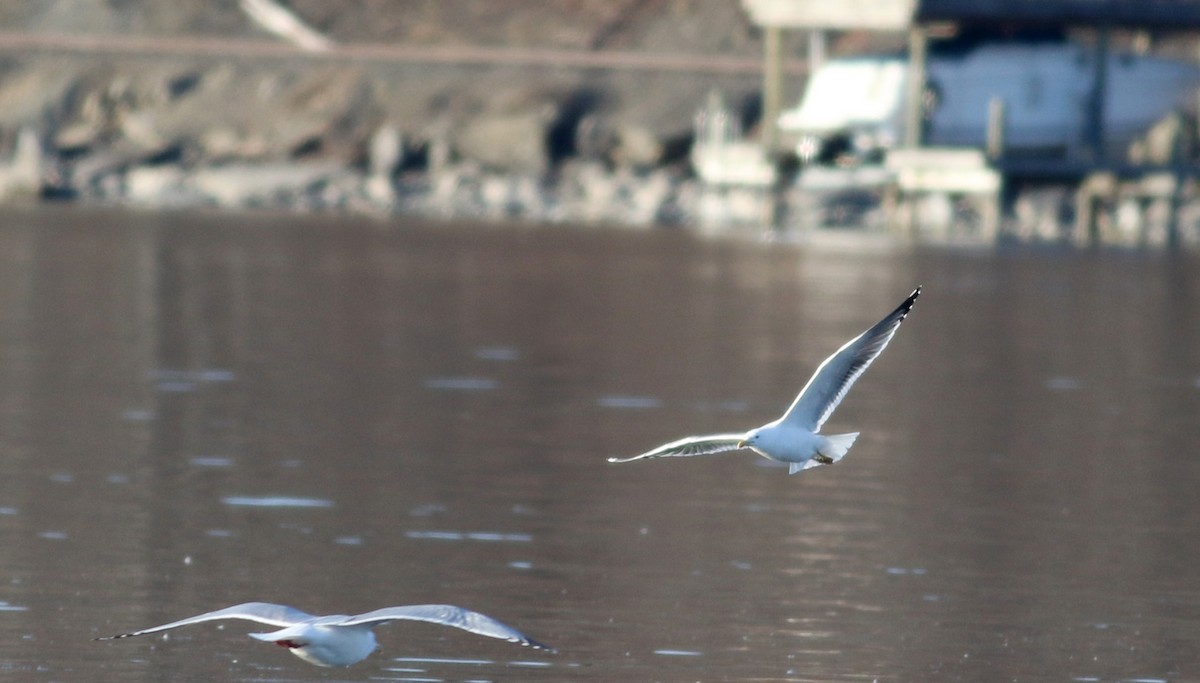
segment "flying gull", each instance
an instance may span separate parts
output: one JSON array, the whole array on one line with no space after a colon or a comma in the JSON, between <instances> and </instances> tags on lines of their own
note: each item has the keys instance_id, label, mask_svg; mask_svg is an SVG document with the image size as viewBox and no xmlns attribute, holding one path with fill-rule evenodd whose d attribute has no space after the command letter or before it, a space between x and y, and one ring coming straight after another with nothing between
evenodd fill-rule
<instances>
[{"instance_id":1,"label":"flying gull","mask_svg":"<svg viewBox=\"0 0 1200 683\"><path fill-rule=\"evenodd\" d=\"M685 437L636 456L624 458L611 457L608 462L621 463L650 458L707 455L748 448L769 459L789 464L789 473L793 474L816 466L833 464L843 458L858 436L858 432L824 436L819 434L820 428L833 412L854 383L886 347L912 308L921 291L919 285L902 304L879 322L845 344L821 364L782 417L757 428L741 434L722 434Z\"/></svg>"},{"instance_id":2,"label":"flying gull","mask_svg":"<svg viewBox=\"0 0 1200 683\"><path fill-rule=\"evenodd\" d=\"M516 630L486 615L450 605L419 605L388 607L357 615L314 616L288 606L258 602L250 602L202 614L148 629L102 638L95 640L111 640L151 634L193 624L218 620L241 619L281 628L268 633L249 633L251 637L288 648L291 653L313 664L326 667L349 666L364 660L377 649L373 627L399 620L415 620L450 626L481 635L502 639L537 649L554 650L529 638Z\"/></svg>"}]
</instances>

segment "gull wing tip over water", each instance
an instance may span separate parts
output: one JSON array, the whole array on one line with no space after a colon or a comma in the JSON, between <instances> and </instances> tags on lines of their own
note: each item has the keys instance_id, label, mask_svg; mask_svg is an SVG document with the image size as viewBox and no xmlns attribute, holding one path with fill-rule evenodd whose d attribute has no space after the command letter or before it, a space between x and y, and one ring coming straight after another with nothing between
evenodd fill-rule
<instances>
[{"instance_id":1,"label":"gull wing tip over water","mask_svg":"<svg viewBox=\"0 0 1200 683\"><path fill-rule=\"evenodd\" d=\"M922 290L919 284L908 297L890 313L874 325L850 340L822 362L782 417L780 422L792 424L814 433L818 432L857 380L888 345L903 321L907 318Z\"/></svg>"},{"instance_id":2,"label":"gull wing tip over water","mask_svg":"<svg viewBox=\"0 0 1200 683\"><path fill-rule=\"evenodd\" d=\"M284 627L313 620L315 616L285 605L260 602L248 602L186 618L165 624L136 631L109 636L93 638L97 641L115 640L155 633L204 622L229 619L250 621L271 626Z\"/></svg>"},{"instance_id":3,"label":"gull wing tip over water","mask_svg":"<svg viewBox=\"0 0 1200 683\"><path fill-rule=\"evenodd\" d=\"M376 642L372 627L398 620L414 620L443 625L549 652L556 650L487 615L451 605L416 605L389 607L358 615L315 616L284 605L254 602L245 603L138 631L93 639L98 640L113 640L145 635L203 622L228 619L240 619L280 627L278 631L267 633L249 633L250 637L282 646L298 657L318 666L348 666L363 660L376 650Z\"/></svg>"},{"instance_id":4,"label":"gull wing tip over water","mask_svg":"<svg viewBox=\"0 0 1200 683\"><path fill-rule=\"evenodd\" d=\"M441 604L427 604L383 608L344 619L339 625L351 626L360 624L372 626L399 620L415 620L453 627L480 635L504 640L524 646L550 652L558 652L554 648L531 638L514 628L498 620L484 614L453 605Z\"/></svg>"},{"instance_id":5,"label":"gull wing tip over water","mask_svg":"<svg viewBox=\"0 0 1200 683\"><path fill-rule=\"evenodd\" d=\"M625 463L642 459L662 457L686 457L715 454L741 449L745 434L717 434L715 435L689 436L663 445L649 451L634 456L624 457L608 457L608 463Z\"/></svg>"}]
</instances>

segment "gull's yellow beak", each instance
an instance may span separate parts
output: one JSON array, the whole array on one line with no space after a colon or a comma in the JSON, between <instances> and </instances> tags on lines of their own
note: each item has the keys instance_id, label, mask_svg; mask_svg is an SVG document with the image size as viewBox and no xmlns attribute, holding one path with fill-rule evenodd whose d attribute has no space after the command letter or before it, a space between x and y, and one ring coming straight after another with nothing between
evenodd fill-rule
<instances>
[{"instance_id":1,"label":"gull's yellow beak","mask_svg":"<svg viewBox=\"0 0 1200 683\"><path fill-rule=\"evenodd\" d=\"M737 443L737 447L740 449L746 448L748 444L748 443L745 439L741 440Z\"/></svg>"}]
</instances>

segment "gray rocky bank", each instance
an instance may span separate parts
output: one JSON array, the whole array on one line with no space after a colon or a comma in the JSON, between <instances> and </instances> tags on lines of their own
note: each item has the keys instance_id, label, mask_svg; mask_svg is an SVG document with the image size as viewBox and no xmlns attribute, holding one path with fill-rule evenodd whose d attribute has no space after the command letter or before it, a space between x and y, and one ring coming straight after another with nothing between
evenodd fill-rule
<instances>
[{"instance_id":1,"label":"gray rocky bank","mask_svg":"<svg viewBox=\"0 0 1200 683\"><path fill-rule=\"evenodd\" d=\"M0 193L148 206L272 207L623 222L632 224L685 220L695 191L686 159L693 115L709 90L719 88L733 103L755 102L759 81L753 73L716 74L682 69L615 69L344 58L298 53L284 56L215 55L187 48L190 40L276 41L248 18L237 2L37 1L0 3L0 21L8 33L94 38L114 50L4 50L0 63L0 153L10 162L0 177ZM629 51L659 54L758 55L758 36L735 3L695 1L647 2L434 2L374 3L296 0L285 5L338 44L464 45L517 50ZM162 54L124 54L119 46L129 38L162 40Z\"/></svg>"}]
</instances>

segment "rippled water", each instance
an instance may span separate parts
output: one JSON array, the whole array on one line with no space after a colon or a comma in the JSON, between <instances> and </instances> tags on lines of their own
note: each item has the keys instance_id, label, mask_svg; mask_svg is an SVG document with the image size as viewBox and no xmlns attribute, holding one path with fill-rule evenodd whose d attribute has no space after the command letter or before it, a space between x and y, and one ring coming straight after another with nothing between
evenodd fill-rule
<instances>
[{"instance_id":1,"label":"rippled water","mask_svg":"<svg viewBox=\"0 0 1200 683\"><path fill-rule=\"evenodd\" d=\"M1116 252L927 250L847 235L797 244L701 239L682 232L631 233L573 229L370 223L338 218L103 213L44 209L3 214L0 243L0 676L23 681L1179 681L1200 680L1200 261L1194 256ZM632 454L686 434L743 429L776 417L826 354L889 311L919 282L927 287L908 323L830 421L829 430L864 432L844 463L796 476L748 453L610 466L607 456ZM380 628L381 653L349 670L322 670L244 636L254 625L194 626L170 637L96 643L90 640L249 600L281 601L317 613L357 612L393 604L451 601L495 616L560 649L556 656L420 623Z\"/></svg>"}]
</instances>

